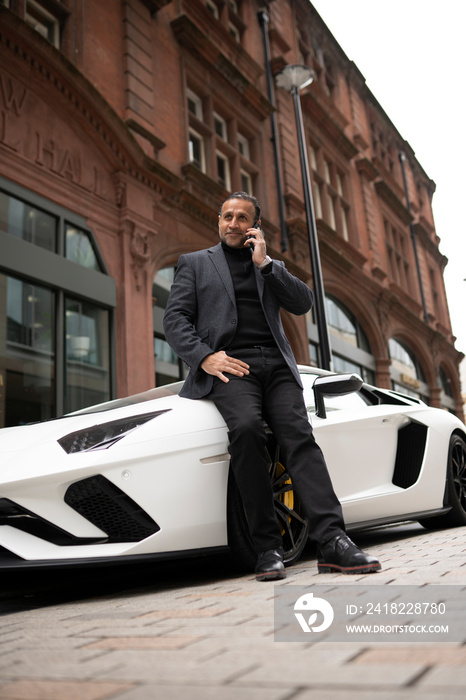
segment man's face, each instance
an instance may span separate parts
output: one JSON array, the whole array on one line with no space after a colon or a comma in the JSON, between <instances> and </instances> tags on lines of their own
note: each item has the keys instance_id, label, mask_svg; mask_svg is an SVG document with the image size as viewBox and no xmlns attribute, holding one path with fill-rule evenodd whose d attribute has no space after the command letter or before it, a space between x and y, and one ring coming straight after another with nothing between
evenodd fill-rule
<instances>
[{"instance_id":1,"label":"man's face","mask_svg":"<svg viewBox=\"0 0 466 700\"><path fill-rule=\"evenodd\" d=\"M233 248L243 248L245 243L248 229L253 227L255 216L255 209L253 204L247 200L239 199L229 199L223 205L221 213L219 216L219 231L220 239Z\"/></svg>"}]
</instances>

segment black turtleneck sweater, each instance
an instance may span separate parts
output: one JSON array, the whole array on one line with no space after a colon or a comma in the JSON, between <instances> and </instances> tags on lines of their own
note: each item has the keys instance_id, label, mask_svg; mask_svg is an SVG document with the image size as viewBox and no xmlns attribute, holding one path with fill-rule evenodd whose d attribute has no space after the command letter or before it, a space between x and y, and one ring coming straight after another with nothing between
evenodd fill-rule
<instances>
[{"instance_id":1,"label":"black turtleneck sweater","mask_svg":"<svg viewBox=\"0 0 466 700\"><path fill-rule=\"evenodd\" d=\"M235 292L238 320L236 334L228 349L233 350L261 346L272 347L276 344L265 317L259 297L254 268L250 250L245 248L241 249L231 248L222 241L222 247L225 254L232 278Z\"/></svg>"}]
</instances>

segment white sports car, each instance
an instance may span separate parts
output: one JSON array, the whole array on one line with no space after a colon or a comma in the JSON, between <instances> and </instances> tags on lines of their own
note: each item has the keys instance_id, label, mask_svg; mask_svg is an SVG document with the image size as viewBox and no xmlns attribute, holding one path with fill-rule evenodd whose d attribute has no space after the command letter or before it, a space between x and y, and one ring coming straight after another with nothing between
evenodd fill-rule
<instances>
[{"instance_id":1,"label":"white sports car","mask_svg":"<svg viewBox=\"0 0 466 700\"><path fill-rule=\"evenodd\" d=\"M229 469L226 426L211 401L179 398L180 382L123 399L95 406L52 421L0 430L0 566L9 568L75 565L144 560L213 552L230 547L248 567L254 567L255 559L237 489ZM415 398L363 384L358 375L336 374L301 366L305 400L318 442L324 451L335 489L342 503L348 530L415 519L427 527L447 527L466 524L466 426L446 411L431 408ZM272 434L267 442L277 513L282 530L286 564L297 560L305 545L309 528Z\"/></svg>"}]
</instances>

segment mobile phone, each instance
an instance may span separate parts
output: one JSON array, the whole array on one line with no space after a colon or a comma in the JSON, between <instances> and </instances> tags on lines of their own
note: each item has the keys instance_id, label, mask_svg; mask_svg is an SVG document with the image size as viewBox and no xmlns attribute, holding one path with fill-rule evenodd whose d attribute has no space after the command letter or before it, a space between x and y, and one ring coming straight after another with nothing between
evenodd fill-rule
<instances>
[{"instance_id":1,"label":"mobile phone","mask_svg":"<svg viewBox=\"0 0 466 700\"><path fill-rule=\"evenodd\" d=\"M252 248L254 248L254 243L255 241L254 236L251 235L251 234L246 237L247 242L249 240L252 242L248 245ZM253 228L261 230L260 229L260 227L257 221L253 224Z\"/></svg>"}]
</instances>

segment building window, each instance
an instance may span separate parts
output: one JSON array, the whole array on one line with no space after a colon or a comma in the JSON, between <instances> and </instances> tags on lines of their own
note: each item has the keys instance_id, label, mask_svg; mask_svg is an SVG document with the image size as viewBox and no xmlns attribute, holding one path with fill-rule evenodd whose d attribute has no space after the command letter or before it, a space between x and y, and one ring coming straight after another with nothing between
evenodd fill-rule
<instances>
[{"instance_id":1,"label":"building window","mask_svg":"<svg viewBox=\"0 0 466 700\"><path fill-rule=\"evenodd\" d=\"M0 427L45 420L112 398L114 393L115 361L111 342L116 294L115 284L106 271L93 236L82 218L4 179L0 179L0 243L2 270L0 277L0 336L5 340L0 346Z\"/></svg>"},{"instance_id":2,"label":"building window","mask_svg":"<svg viewBox=\"0 0 466 700\"><path fill-rule=\"evenodd\" d=\"M358 320L344 304L330 295L326 295L326 308L328 325L331 336L332 358L335 372L358 372L368 383L375 383L375 363L367 336Z\"/></svg>"},{"instance_id":3,"label":"building window","mask_svg":"<svg viewBox=\"0 0 466 700\"><path fill-rule=\"evenodd\" d=\"M440 367L439 372L439 384L446 396L453 397L452 387L451 386L451 382L446 372L443 367Z\"/></svg>"},{"instance_id":4,"label":"building window","mask_svg":"<svg viewBox=\"0 0 466 700\"><path fill-rule=\"evenodd\" d=\"M65 301L66 375L66 398L67 410L74 410L101 402L110 398L108 388L110 348L109 325L109 312L99 306L75 298L67 297Z\"/></svg>"},{"instance_id":5,"label":"building window","mask_svg":"<svg viewBox=\"0 0 466 700\"><path fill-rule=\"evenodd\" d=\"M401 170L397 167L398 159L397 155L399 150L386 132L385 128L380 122L374 114L370 125L371 129L372 150L374 160L377 166L383 168L387 173L401 183Z\"/></svg>"},{"instance_id":6,"label":"building window","mask_svg":"<svg viewBox=\"0 0 466 700\"><path fill-rule=\"evenodd\" d=\"M250 151L249 140L245 136L238 132L237 136L238 148L240 155L249 160L250 160Z\"/></svg>"},{"instance_id":7,"label":"building window","mask_svg":"<svg viewBox=\"0 0 466 700\"><path fill-rule=\"evenodd\" d=\"M430 284L430 289L432 297L434 312L438 318L442 318L442 312L440 302L440 297L438 291L439 286L436 279L437 275L436 271L432 269L429 270Z\"/></svg>"},{"instance_id":8,"label":"building window","mask_svg":"<svg viewBox=\"0 0 466 700\"><path fill-rule=\"evenodd\" d=\"M103 272L102 266L98 259L97 255L90 237L87 232L69 224L66 224L65 235L65 254L66 258L86 268Z\"/></svg>"},{"instance_id":9,"label":"building window","mask_svg":"<svg viewBox=\"0 0 466 700\"><path fill-rule=\"evenodd\" d=\"M313 192L314 206L316 219L323 219L322 199L321 186L319 182L313 182Z\"/></svg>"},{"instance_id":10,"label":"building window","mask_svg":"<svg viewBox=\"0 0 466 700\"><path fill-rule=\"evenodd\" d=\"M227 190L244 190L252 195L256 177L260 167L257 163L256 140L250 129L245 129L234 105L227 106L224 99L219 110L212 99L202 100L198 92L190 86L187 90L188 122L188 152L189 162ZM224 110L228 110L228 120L223 116ZM187 170L186 175L193 177L192 171Z\"/></svg>"},{"instance_id":11,"label":"building window","mask_svg":"<svg viewBox=\"0 0 466 700\"><path fill-rule=\"evenodd\" d=\"M4 321L0 322L6 341L0 353L0 393L1 401L0 424L2 428L50 419L56 416L55 367L55 320L54 316L56 304L55 294L51 289L8 275L0 275L0 304Z\"/></svg>"},{"instance_id":12,"label":"building window","mask_svg":"<svg viewBox=\"0 0 466 700\"><path fill-rule=\"evenodd\" d=\"M163 317L172 283L174 278L175 270L174 266L160 269L154 280L152 289L153 299L154 354L155 366L155 385L160 386L183 379L187 376L188 369L181 360L171 348L165 339L163 327Z\"/></svg>"},{"instance_id":13,"label":"building window","mask_svg":"<svg viewBox=\"0 0 466 700\"><path fill-rule=\"evenodd\" d=\"M335 231L346 241L350 241L350 195L347 191L347 179L346 174L324 155L321 149L310 145L308 149L308 158L313 182L312 187L315 213L316 219L323 219L330 228Z\"/></svg>"},{"instance_id":14,"label":"building window","mask_svg":"<svg viewBox=\"0 0 466 700\"><path fill-rule=\"evenodd\" d=\"M241 39L242 33L246 27L241 17L242 11L242 3L237 0L212 0L205 0L205 4L207 9L216 20L226 29L236 42L241 43Z\"/></svg>"},{"instance_id":15,"label":"building window","mask_svg":"<svg viewBox=\"0 0 466 700\"><path fill-rule=\"evenodd\" d=\"M319 365L318 352L318 346L314 343L309 343L309 349L310 365L316 367L320 366Z\"/></svg>"},{"instance_id":16,"label":"building window","mask_svg":"<svg viewBox=\"0 0 466 700\"><path fill-rule=\"evenodd\" d=\"M231 22L228 23L228 28L229 32L234 39L239 43L241 42L241 36L239 31L237 27Z\"/></svg>"},{"instance_id":17,"label":"building window","mask_svg":"<svg viewBox=\"0 0 466 700\"><path fill-rule=\"evenodd\" d=\"M390 273L393 281L403 290L408 294L414 294L410 264L408 256L410 248L407 235L388 221L385 221L385 234L387 254L389 263Z\"/></svg>"},{"instance_id":18,"label":"building window","mask_svg":"<svg viewBox=\"0 0 466 700\"><path fill-rule=\"evenodd\" d=\"M187 99L188 109L191 114L201 121L203 120L203 110L202 101L200 97L192 91L188 89L187 92Z\"/></svg>"},{"instance_id":19,"label":"building window","mask_svg":"<svg viewBox=\"0 0 466 700\"><path fill-rule=\"evenodd\" d=\"M217 20L219 19L219 9L217 3L212 0L206 0L206 7Z\"/></svg>"},{"instance_id":20,"label":"building window","mask_svg":"<svg viewBox=\"0 0 466 700\"><path fill-rule=\"evenodd\" d=\"M393 390L424 400L427 404L429 397L429 390L421 367L416 357L404 343L395 338L390 338L388 348L391 362L390 371Z\"/></svg>"},{"instance_id":21,"label":"building window","mask_svg":"<svg viewBox=\"0 0 466 700\"><path fill-rule=\"evenodd\" d=\"M214 128L215 132L219 137L225 141L228 141L227 134L227 125L225 120L221 116L214 112Z\"/></svg>"},{"instance_id":22,"label":"building window","mask_svg":"<svg viewBox=\"0 0 466 700\"><path fill-rule=\"evenodd\" d=\"M4 191L0 191L0 231L4 232L52 252L57 252L57 218L50 214Z\"/></svg>"},{"instance_id":23,"label":"building window","mask_svg":"<svg viewBox=\"0 0 466 700\"><path fill-rule=\"evenodd\" d=\"M241 191L245 192L252 195L253 193L252 179L250 174L243 170L240 171L241 187Z\"/></svg>"},{"instance_id":24,"label":"building window","mask_svg":"<svg viewBox=\"0 0 466 700\"><path fill-rule=\"evenodd\" d=\"M229 163L228 158L221 153L217 151L216 153L217 171L217 180L219 184L226 189L229 190L231 189L230 175Z\"/></svg>"},{"instance_id":25,"label":"building window","mask_svg":"<svg viewBox=\"0 0 466 700\"><path fill-rule=\"evenodd\" d=\"M59 20L44 8L40 3L33 0L28 0L26 3L25 14L24 18L27 24L28 24L57 48L59 48L60 43Z\"/></svg>"},{"instance_id":26,"label":"building window","mask_svg":"<svg viewBox=\"0 0 466 700\"><path fill-rule=\"evenodd\" d=\"M456 403L454 399L453 392L450 379L447 373L441 365L439 369L438 382L441 389L441 404L444 409L454 414L456 413Z\"/></svg>"},{"instance_id":27,"label":"building window","mask_svg":"<svg viewBox=\"0 0 466 700\"><path fill-rule=\"evenodd\" d=\"M204 173L206 171L205 146L203 137L191 128L189 131L189 161Z\"/></svg>"},{"instance_id":28,"label":"building window","mask_svg":"<svg viewBox=\"0 0 466 700\"><path fill-rule=\"evenodd\" d=\"M375 384L375 371L376 365L367 336L358 320L344 304L328 294L325 300L328 327L331 337L332 360L334 370L340 372L357 372L367 383ZM319 362L316 352L319 338L312 311L307 314L307 324L310 343L311 359L312 364L318 366Z\"/></svg>"}]
</instances>

